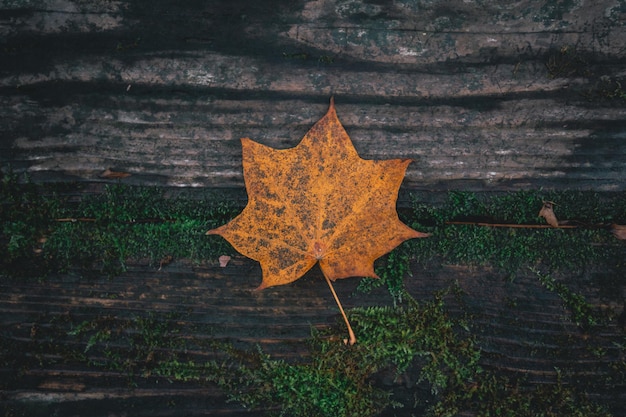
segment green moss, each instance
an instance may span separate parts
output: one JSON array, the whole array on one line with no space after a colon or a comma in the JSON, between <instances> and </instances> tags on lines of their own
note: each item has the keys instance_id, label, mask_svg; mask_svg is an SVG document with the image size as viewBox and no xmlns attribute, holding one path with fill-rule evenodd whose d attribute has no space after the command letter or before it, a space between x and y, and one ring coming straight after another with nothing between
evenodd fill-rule
<instances>
[{"instance_id":1,"label":"green moss","mask_svg":"<svg viewBox=\"0 0 626 417\"><path fill-rule=\"evenodd\" d=\"M611 260L623 258L624 249L609 231L609 224L623 222L626 205L623 193L601 195L594 192L567 191L563 192L522 191L522 192L491 196L482 196L472 193L450 193L448 200L441 208L427 205L418 201L413 201L413 214L410 224L416 229L432 233L431 238L410 240L412 260L423 264L438 263L494 266L513 277L519 270L532 265L543 265L550 271L568 272L591 270L595 265L605 269L612 264ZM544 200L555 201L555 213L558 219L576 227L572 229L533 228L531 225L546 223L537 216ZM523 227L506 227L507 223Z\"/></svg>"},{"instance_id":2,"label":"green moss","mask_svg":"<svg viewBox=\"0 0 626 417\"><path fill-rule=\"evenodd\" d=\"M224 240L214 236L205 236L205 231L225 223L242 209L215 194L202 200L186 197L166 198L160 188L109 185L99 194L82 196L79 202L69 200L68 185L34 185L9 173L2 180L0 215L2 227L0 242L4 255L0 260L0 273L7 275L44 275L49 272L78 268L84 271L98 270L108 274L118 274L133 260L146 259L156 268L166 259L213 259L221 254L234 252ZM603 282L622 282L615 277L623 271L616 259L625 259L625 250L606 228L609 223L626 223L626 197L624 193L600 193L578 191L546 192L540 190L492 195L452 191L442 204L430 205L414 200L411 212L403 214L407 223L416 229L431 233L432 237L408 241L377 263L377 271L383 280L364 280L359 287L364 292L381 285L386 285L395 303L401 302L404 291L403 280L411 274L411 263L433 266L444 264L487 265L497 268L511 278L531 266L541 267L549 273L582 272L597 269L605 270ZM544 200L554 201L556 217L579 227L574 229L541 229L478 226L475 222L521 225L543 223L538 214ZM450 224L454 221L464 221L469 224Z\"/></svg>"},{"instance_id":3,"label":"green moss","mask_svg":"<svg viewBox=\"0 0 626 417\"><path fill-rule=\"evenodd\" d=\"M556 280L548 274L544 274L535 269L531 269L537 276L540 282L545 288L558 294L571 314L572 321L584 328L589 328L599 324L600 319L594 311L593 307L586 301L584 296L574 292L567 286L563 283Z\"/></svg>"},{"instance_id":4,"label":"green moss","mask_svg":"<svg viewBox=\"0 0 626 417\"><path fill-rule=\"evenodd\" d=\"M357 290L365 293L369 292L378 287L385 286L392 298L394 305L401 303L405 294L404 279L413 275L410 268L411 255L410 252L410 247L406 241L393 251L380 262L377 263L375 270L380 279L365 278L360 281Z\"/></svg>"},{"instance_id":5,"label":"green moss","mask_svg":"<svg viewBox=\"0 0 626 417\"><path fill-rule=\"evenodd\" d=\"M291 361L275 359L258 348L236 348L228 342L193 338L179 324L185 317L173 313L137 315L127 319L104 317L72 324L72 329L66 335L79 342L72 356L92 366L125 373L133 385L147 378L199 384L218 384L231 399L250 409L260 408L273 410L283 416L372 416L401 407L411 407L414 412L435 417L450 417L464 411L479 416L553 416L606 417L610 415L604 408L589 401L583 394L562 382L562 372L558 369L556 382L530 389L481 368L481 349L472 335L471 322L466 318L454 318L448 313L445 300L454 297L461 301L464 296L456 285L435 294L430 301L419 302L407 295L402 306L357 308L347 311L359 339L356 345L348 346L342 341L344 330L340 323L323 331L314 331L309 343L309 353ZM417 401L396 395L385 380L401 380L421 393ZM219 358L202 362L187 356L188 349L200 349L206 353L213 352ZM54 353L49 342L46 353Z\"/></svg>"},{"instance_id":6,"label":"green moss","mask_svg":"<svg viewBox=\"0 0 626 417\"><path fill-rule=\"evenodd\" d=\"M347 311L359 340L355 346L345 346L343 325L312 334L308 354L294 361L279 360L249 346L237 349L225 342L209 338L183 337L178 318L164 314L138 314L128 318L101 316L79 322L49 323L35 332L36 348L25 363L20 343L8 337L0 340L6 366L44 365L54 356L124 373L132 384L150 378L180 382L219 384L232 399L248 406L272 407L286 415L372 415L403 405L434 416L450 416L462 411L481 416L608 416L606 410L586 400L584 395L559 380L533 390L480 368L481 351L472 335L472 317L451 317L444 300L463 297L456 286L435 295L431 301L418 302L405 292L404 281L416 264L432 267L448 264L487 265L509 278L534 267L540 284L559 295L572 320L585 329L604 325L593 307L569 280L559 279L564 274L575 277L592 270L615 303L624 281L626 247L608 231L606 224L626 222L626 194L540 190L491 195L460 192L449 193L443 203L431 204L414 199L411 210L402 213L404 221L416 229L432 233L430 238L409 240L376 264L381 281L366 280L359 287L364 291L383 284L393 297L393 306L360 308ZM7 173L2 179L0 218L2 224L0 274L4 277L80 268L116 274L134 260L148 258L155 268L166 257L202 260L233 252L222 239L204 236L205 231L228 221L242 209L217 195L201 199L184 197L166 198L162 189L112 185L95 195L81 195L78 202L66 185L35 185ZM544 222L537 215L544 200L554 201L556 217L580 227L573 229L486 227L475 222L526 225ZM396 395L397 391L380 382L386 377L406 380L421 392L418 403ZM613 361L610 379L623 384L624 361ZM187 353L195 349L214 353L218 359L199 359ZM591 354L602 356L607 349L590 344ZM469 224L450 224L462 220Z\"/></svg>"},{"instance_id":7,"label":"green moss","mask_svg":"<svg viewBox=\"0 0 626 417\"><path fill-rule=\"evenodd\" d=\"M87 363L92 367L118 372L126 375L130 385L134 385L141 379L152 377L161 377L172 380L183 381L198 380L201 374L202 366L197 365L183 353L188 349L194 347L192 343L204 343L207 347L212 343L198 340L190 341L182 335L184 329L179 324L179 320L185 315L178 313L177 312L136 314L128 318L124 318L106 315L83 321L68 323L70 327L65 336L57 333L56 338L69 337L75 350L62 352L64 356Z\"/></svg>"},{"instance_id":8,"label":"green moss","mask_svg":"<svg viewBox=\"0 0 626 417\"><path fill-rule=\"evenodd\" d=\"M238 208L218 196L214 196L199 200L185 197L165 198L162 189L157 188L114 185L107 186L102 194L84 195L78 203L70 202L67 197L50 192L50 186L19 184L14 178L5 180L1 194L2 202L0 218L3 227L0 243L8 255L0 259L0 272L9 275L45 275L52 271L64 271L75 267L85 271L96 270L113 275L124 271L129 260L147 259L155 267L165 258L201 260L215 258L221 254L234 252L227 243L215 236L205 236L206 231L227 221L237 213Z\"/></svg>"},{"instance_id":9,"label":"green moss","mask_svg":"<svg viewBox=\"0 0 626 417\"><path fill-rule=\"evenodd\" d=\"M481 372L477 364L480 352L459 322L449 317L445 310L443 299L447 292L436 294L434 301L421 304L407 296L404 306L359 308L348 311L355 332L360 335L357 345L348 346L342 341L343 329L340 325L321 332L315 332L309 343L309 355L293 363L274 359L261 351L243 351L224 344L221 350L227 354L226 361L213 363L211 373L205 377L222 386L232 399L252 408L260 406L279 409L281 415L334 416L374 416L385 409L402 406L389 392L383 389L378 381L382 373L397 378L402 376L416 383L426 384L434 398L459 388Z\"/></svg>"}]
</instances>

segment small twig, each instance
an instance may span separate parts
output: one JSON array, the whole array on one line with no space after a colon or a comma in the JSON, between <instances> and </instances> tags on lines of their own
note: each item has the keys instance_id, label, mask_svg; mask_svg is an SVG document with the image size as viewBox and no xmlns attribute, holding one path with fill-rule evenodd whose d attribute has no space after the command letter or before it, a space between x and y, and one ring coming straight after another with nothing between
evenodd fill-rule
<instances>
[{"instance_id":1,"label":"small twig","mask_svg":"<svg viewBox=\"0 0 626 417\"><path fill-rule=\"evenodd\" d=\"M581 227L576 225L560 225L556 227L546 224L518 224L498 223L476 222L454 221L448 221L444 223L447 225L470 225L488 227L514 228L533 228L537 229L550 228L565 228L569 229Z\"/></svg>"},{"instance_id":2,"label":"small twig","mask_svg":"<svg viewBox=\"0 0 626 417\"><path fill-rule=\"evenodd\" d=\"M337 295L331 282L324 272L323 274L329 286L333 296L337 304L345 322L346 323L349 335L349 340L348 342L350 346L356 343L356 338L346 315Z\"/></svg>"},{"instance_id":3,"label":"small twig","mask_svg":"<svg viewBox=\"0 0 626 417\"><path fill-rule=\"evenodd\" d=\"M97 220L94 218L58 218L54 220L57 222L73 222L71 223L78 222L94 222Z\"/></svg>"},{"instance_id":4,"label":"small twig","mask_svg":"<svg viewBox=\"0 0 626 417\"><path fill-rule=\"evenodd\" d=\"M138 224L155 223L176 222L172 219L150 218L145 218L143 219L136 219L120 222L126 224ZM60 222L73 222L71 223L80 222L95 222L98 220L95 218L81 218L57 218L53 221Z\"/></svg>"}]
</instances>

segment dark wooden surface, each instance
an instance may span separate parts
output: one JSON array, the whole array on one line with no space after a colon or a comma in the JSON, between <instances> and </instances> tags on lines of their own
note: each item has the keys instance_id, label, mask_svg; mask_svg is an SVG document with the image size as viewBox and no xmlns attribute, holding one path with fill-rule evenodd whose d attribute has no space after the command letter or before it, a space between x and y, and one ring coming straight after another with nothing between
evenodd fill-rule
<instances>
[{"instance_id":1,"label":"dark wooden surface","mask_svg":"<svg viewBox=\"0 0 626 417\"><path fill-rule=\"evenodd\" d=\"M409 189L505 189L529 187L624 189L626 113L623 99L609 98L624 78L626 9L619 0L588 2L529 1L484 2L480 1L272 1L272 5L248 0L210 1L99 1L42 0L4 2L0 7L0 161L2 168L28 172L37 180L100 180L99 175L108 168L133 174L126 182L191 187L242 187L239 137L247 137L278 148L293 147L327 108L329 97L335 95L339 116L364 158L413 157L404 186Z\"/></svg>"},{"instance_id":2,"label":"dark wooden surface","mask_svg":"<svg viewBox=\"0 0 626 417\"><path fill-rule=\"evenodd\" d=\"M626 190L626 104L619 96L626 87L626 6L620 0L580 1L529 0L490 2L477 0L429 1L274 1L270 3L250 0L204 1L18 0L0 3L0 168L28 174L36 181L108 182L100 176L107 169L131 173L125 183L182 187L229 188L242 195L240 137L247 137L278 148L292 147L326 111L330 95L334 95L338 114L362 157L378 159L408 157L416 160L408 169L402 192L449 190L501 191L526 188ZM327 288L315 272L291 285L254 294L250 291L260 282L260 269L250 261L238 259L228 268L189 265L178 261L161 271L139 265L120 277L83 280L71 275L55 276L44 282L1 282L0 318L4 340L23 346L22 368L3 365L2 405L28 411L30 415L249 415L214 388L147 379L144 385L130 390L126 375L97 371L79 362L40 366L36 354L47 340L32 329L54 317L92 318L96 315L126 318L135 313L188 310L190 319L213 327L219 336L243 342L256 342L279 358L300 354L311 326L326 326L338 316ZM509 282L488 270L450 266L433 272L415 268L407 287L416 298L424 300L456 277L468 294L466 301L476 315L484 366L540 384L556 381L555 366L574 371L572 382L600 379L612 359L623 355L623 330L614 328L591 340L569 321L558 297L540 286L532 275ZM344 280L336 285L346 307L390 303L384 291L368 295L353 295L356 280ZM623 385L591 387L592 398L611 406L617 415L626 415ZM577 287L598 307L604 301L582 281ZM609 356L593 356L596 348L604 349Z\"/></svg>"},{"instance_id":3,"label":"dark wooden surface","mask_svg":"<svg viewBox=\"0 0 626 417\"><path fill-rule=\"evenodd\" d=\"M175 262L161 269L137 264L117 278L97 277L87 278L72 274L54 276L44 281L4 281L0 287L0 324L4 343L21 347L2 365L3 388L0 392L0 406L18 415L26 409L29 416L76 415L92 417L118 415L152 416L217 415L249 415L249 411L226 401L225 393L213 386L196 382L171 384L168 379L154 375L128 375L126 371L88 366L85 360L72 359L71 349L83 352L86 340L69 334L79 323L106 318L111 328L132 317L147 317L151 314L177 313L176 324L182 337L210 337L253 348L256 343L275 359L293 360L307 354L306 341L314 327L324 328L340 320L337 308L318 268L292 284L254 292L261 278L261 270L255 262L237 256L225 269L211 263L203 265ZM451 266L429 271L414 264L413 276L405 281L409 292L419 301L431 301L434 292L458 282L464 294L460 301L451 296L445 299L451 316L470 315L473 334L481 351L481 367L512 378L522 378L526 387L555 383L560 368L565 385L571 384L588 393L590 399L606 405L618 416L626 416L626 386L621 382L606 383L606 377L623 357L623 331L616 324L590 335L574 324L558 295L545 289L533 274L519 274L515 280L507 280L491 269ZM382 288L367 294L355 291L359 279L337 280L335 287L345 307L392 304L391 296ZM606 300L580 276L575 282L571 276L568 286L578 291L596 308L607 308ZM415 381L415 374L394 382L377 380L402 398L405 381ZM198 364L213 358L210 351L191 348L186 354ZM96 362L105 359L98 356L98 347L109 342L101 341L86 355ZM396 416L411 416L416 411L409 407L396 411Z\"/></svg>"}]
</instances>

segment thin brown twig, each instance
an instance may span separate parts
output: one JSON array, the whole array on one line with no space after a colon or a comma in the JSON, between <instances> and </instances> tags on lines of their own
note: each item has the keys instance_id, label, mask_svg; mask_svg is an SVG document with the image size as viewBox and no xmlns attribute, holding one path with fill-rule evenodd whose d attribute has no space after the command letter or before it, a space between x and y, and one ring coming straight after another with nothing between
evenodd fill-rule
<instances>
[{"instance_id":1,"label":"thin brown twig","mask_svg":"<svg viewBox=\"0 0 626 417\"><path fill-rule=\"evenodd\" d=\"M532 228L536 229L551 228L556 228L569 229L578 228L582 226L564 224L556 227L550 225L536 224L520 224L498 223L476 222L454 221L448 221L444 224L451 225L468 225L488 227L513 228Z\"/></svg>"},{"instance_id":2,"label":"thin brown twig","mask_svg":"<svg viewBox=\"0 0 626 417\"><path fill-rule=\"evenodd\" d=\"M71 223L78 222L94 222L97 220L94 218L58 218L54 220L57 222L73 222Z\"/></svg>"},{"instance_id":3,"label":"thin brown twig","mask_svg":"<svg viewBox=\"0 0 626 417\"><path fill-rule=\"evenodd\" d=\"M172 219L150 218L144 218L142 219L135 219L127 221L124 221L121 223L132 224L159 223L172 222L176 221ZM98 220L95 218L90 218L83 217L79 218L57 218L53 221L60 222L69 222L73 223L80 222L95 222Z\"/></svg>"}]
</instances>

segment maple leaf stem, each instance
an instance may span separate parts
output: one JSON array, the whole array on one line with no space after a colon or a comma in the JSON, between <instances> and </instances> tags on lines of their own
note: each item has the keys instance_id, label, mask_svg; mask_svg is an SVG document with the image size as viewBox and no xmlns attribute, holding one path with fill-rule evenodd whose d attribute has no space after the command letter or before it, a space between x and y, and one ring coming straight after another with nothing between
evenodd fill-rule
<instances>
[{"instance_id":1,"label":"maple leaf stem","mask_svg":"<svg viewBox=\"0 0 626 417\"><path fill-rule=\"evenodd\" d=\"M345 322L348 330L349 336L350 337L348 342L351 346L356 343L356 338L354 333L348 320L347 316L335 291L331 281L324 272L324 277L329 286L333 296L337 304Z\"/></svg>"}]
</instances>

